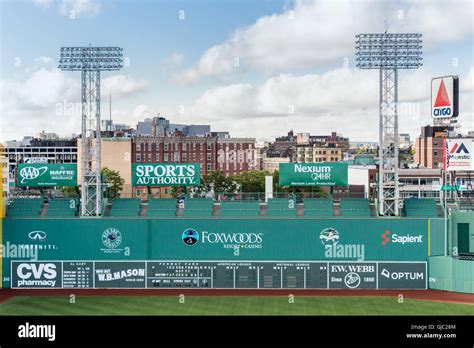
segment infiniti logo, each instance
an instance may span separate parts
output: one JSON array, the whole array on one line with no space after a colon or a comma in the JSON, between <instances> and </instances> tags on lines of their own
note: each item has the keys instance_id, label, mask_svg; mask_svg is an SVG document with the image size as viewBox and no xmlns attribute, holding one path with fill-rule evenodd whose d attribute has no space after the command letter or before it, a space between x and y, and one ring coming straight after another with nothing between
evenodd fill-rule
<instances>
[{"instance_id":1,"label":"infiniti logo","mask_svg":"<svg viewBox=\"0 0 474 348\"><path fill-rule=\"evenodd\" d=\"M28 236L31 240L37 240L42 241L46 240L47 236L47 234L43 231L33 231L29 233Z\"/></svg>"}]
</instances>

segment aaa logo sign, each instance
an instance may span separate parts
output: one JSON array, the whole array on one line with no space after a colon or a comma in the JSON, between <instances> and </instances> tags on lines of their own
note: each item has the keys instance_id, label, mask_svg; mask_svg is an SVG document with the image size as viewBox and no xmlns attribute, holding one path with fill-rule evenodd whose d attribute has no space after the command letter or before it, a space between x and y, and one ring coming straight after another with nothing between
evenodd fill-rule
<instances>
[{"instance_id":1,"label":"aaa logo sign","mask_svg":"<svg viewBox=\"0 0 474 348\"><path fill-rule=\"evenodd\" d=\"M17 179L18 186L38 187L49 186L77 186L77 164L47 164L29 163L18 164Z\"/></svg>"}]
</instances>

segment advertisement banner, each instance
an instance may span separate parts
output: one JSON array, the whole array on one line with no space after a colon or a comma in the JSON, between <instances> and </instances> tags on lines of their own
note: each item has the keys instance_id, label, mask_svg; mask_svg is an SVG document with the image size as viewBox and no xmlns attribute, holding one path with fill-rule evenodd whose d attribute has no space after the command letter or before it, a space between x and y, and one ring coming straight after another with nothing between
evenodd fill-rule
<instances>
[{"instance_id":1,"label":"advertisement banner","mask_svg":"<svg viewBox=\"0 0 474 348\"><path fill-rule=\"evenodd\" d=\"M474 169L474 159L472 155L473 145L472 146L473 140L471 139L461 138L445 139L445 169L448 171L466 171Z\"/></svg>"},{"instance_id":2,"label":"advertisement banner","mask_svg":"<svg viewBox=\"0 0 474 348\"><path fill-rule=\"evenodd\" d=\"M95 288L145 288L145 275L146 273L145 262L95 262Z\"/></svg>"},{"instance_id":3,"label":"advertisement banner","mask_svg":"<svg viewBox=\"0 0 474 348\"><path fill-rule=\"evenodd\" d=\"M11 288L62 288L62 262L49 262L45 261L41 262L37 261L12 261L11 266Z\"/></svg>"},{"instance_id":4,"label":"advertisement banner","mask_svg":"<svg viewBox=\"0 0 474 348\"><path fill-rule=\"evenodd\" d=\"M132 166L132 186L198 186L200 183L200 163L150 163L142 164L134 163Z\"/></svg>"},{"instance_id":5,"label":"advertisement banner","mask_svg":"<svg viewBox=\"0 0 474 348\"><path fill-rule=\"evenodd\" d=\"M328 162L324 162L322 163L279 163L279 185L282 186L348 186L348 163Z\"/></svg>"},{"instance_id":6,"label":"advertisement banner","mask_svg":"<svg viewBox=\"0 0 474 348\"><path fill-rule=\"evenodd\" d=\"M399 263L389 262L378 262L378 289L421 289L427 286L427 268L425 262L414 263L414 262L405 263L397 262Z\"/></svg>"},{"instance_id":7,"label":"advertisement banner","mask_svg":"<svg viewBox=\"0 0 474 348\"><path fill-rule=\"evenodd\" d=\"M445 77L432 78L431 95L431 113L433 118L449 118L458 116L459 81L457 76L445 76Z\"/></svg>"},{"instance_id":8,"label":"advertisement banner","mask_svg":"<svg viewBox=\"0 0 474 348\"><path fill-rule=\"evenodd\" d=\"M206 261L152 260L150 261L123 261L113 262L91 261L70 261L16 262L12 263L12 288L147 288L151 289L166 288L237 289L405 289L427 289L427 262L336 262L260 261L233 262L225 261Z\"/></svg>"},{"instance_id":9,"label":"advertisement banner","mask_svg":"<svg viewBox=\"0 0 474 348\"><path fill-rule=\"evenodd\" d=\"M60 186L64 187L69 186L77 186L77 164L68 163L58 164L23 163L18 165L17 172L17 184L21 187L33 187L56 186Z\"/></svg>"}]
</instances>

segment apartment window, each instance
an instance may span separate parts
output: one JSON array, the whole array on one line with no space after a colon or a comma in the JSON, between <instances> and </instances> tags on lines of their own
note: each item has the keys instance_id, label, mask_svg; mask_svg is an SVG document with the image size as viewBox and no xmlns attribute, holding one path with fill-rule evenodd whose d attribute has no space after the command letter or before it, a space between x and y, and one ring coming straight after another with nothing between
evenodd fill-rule
<instances>
[{"instance_id":1,"label":"apartment window","mask_svg":"<svg viewBox=\"0 0 474 348\"><path fill-rule=\"evenodd\" d=\"M136 155L136 160L137 162L141 162L141 155L142 154L138 153Z\"/></svg>"},{"instance_id":2,"label":"apartment window","mask_svg":"<svg viewBox=\"0 0 474 348\"><path fill-rule=\"evenodd\" d=\"M207 160L210 161L211 159L211 154L207 154Z\"/></svg>"},{"instance_id":3,"label":"apartment window","mask_svg":"<svg viewBox=\"0 0 474 348\"><path fill-rule=\"evenodd\" d=\"M187 160L187 155L188 154L184 153L182 155L182 160L185 161Z\"/></svg>"},{"instance_id":4,"label":"apartment window","mask_svg":"<svg viewBox=\"0 0 474 348\"><path fill-rule=\"evenodd\" d=\"M168 151L169 149L169 145L170 144L166 143L164 145L164 151Z\"/></svg>"},{"instance_id":5,"label":"apartment window","mask_svg":"<svg viewBox=\"0 0 474 348\"><path fill-rule=\"evenodd\" d=\"M148 153L148 161L151 162L152 160L152 153Z\"/></svg>"},{"instance_id":6,"label":"apartment window","mask_svg":"<svg viewBox=\"0 0 474 348\"><path fill-rule=\"evenodd\" d=\"M194 142L192 146L193 151L197 150L196 149L196 145Z\"/></svg>"},{"instance_id":7,"label":"apartment window","mask_svg":"<svg viewBox=\"0 0 474 348\"><path fill-rule=\"evenodd\" d=\"M207 151L211 151L211 145L209 142L207 145Z\"/></svg>"},{"instance_id":8,"label":"apartment window","mask_svg":"<svg viewBox=\"0 0 474 348\"><path fill-rule=\"evenodd\" d=\"M169 160L169 155L170 154L166 153L164 155L164 162L168 162Z\"/></svg>"},{"instance_id":9,"label":"apartment window","mask_svg":"<svg viewBox=\"0 0 474 348\"><path fill-rule=\"evenodd\" d=\"M182 152L187 152L187 144L183 144L182 147Z\"/></svg>"},{"instance_id":10,"label":"apartment window","mask_svg":"<svg viewBox=\"0 0 474 348\"><path fill-rule=\"evenodd\" d=\"M136 151L140 151L141 150L141 146L140 143L136 143Z\"/></svg>"},{"instance_id":11,"label":"apartment window","mask_svg":"<svg viewBox=\"0 0 474 348\"><path fill-rule=\"evenodd\" d=\"M207 171L211 171L211 164L207 164Z\"/></svg>"}]
</instances>

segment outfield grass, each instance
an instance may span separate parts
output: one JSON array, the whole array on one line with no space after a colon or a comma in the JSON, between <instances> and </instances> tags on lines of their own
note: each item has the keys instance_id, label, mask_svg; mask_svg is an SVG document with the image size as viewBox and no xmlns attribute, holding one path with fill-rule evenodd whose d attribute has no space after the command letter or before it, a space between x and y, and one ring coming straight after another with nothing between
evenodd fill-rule
<instances>
[{"instance_id":1,"label":"outfield grass","mask_svg":"<svg viewBox=\"0 0 474 348\"><path fill-rule=\"evenodd\" d=\"M106 297L84 296L76 298L74 304L69 302L69 297L15 297L0 305L0 315L379 315L474 315L474 305L453 304L419 300L405 299L403 303L398 303L397 298L373 297L296 297L294 303L290 304L287 297L267 296L235 296L230 297L222 296L211 297L203 296L188 297L184 299L185 303L180 303L178 297L168 296L114 296Z\"/></svg>"}]
</instances>

